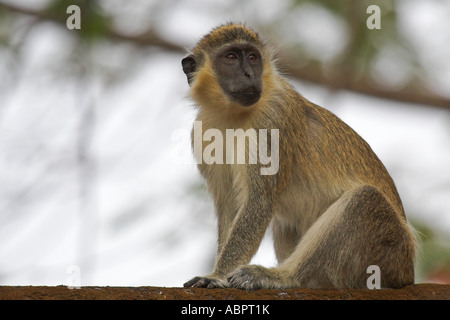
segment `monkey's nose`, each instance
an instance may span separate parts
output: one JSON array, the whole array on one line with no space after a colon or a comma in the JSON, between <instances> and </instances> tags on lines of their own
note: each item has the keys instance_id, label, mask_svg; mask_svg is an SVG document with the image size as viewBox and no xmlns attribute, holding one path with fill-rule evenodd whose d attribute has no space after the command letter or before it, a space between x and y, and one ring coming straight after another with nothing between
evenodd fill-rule
<instances>
[{"instance_id":1,"label":"monkey's nose","mask_svg":"<svg viewBox=\"0 0 450 320\"><path fill-rule=\"evenodd\" d=\"M252 69L247 66L244 66L242 69L243 72L246 77L251 79L252 78L254 77L254 73Z\"/></svg>"}]
</instances>

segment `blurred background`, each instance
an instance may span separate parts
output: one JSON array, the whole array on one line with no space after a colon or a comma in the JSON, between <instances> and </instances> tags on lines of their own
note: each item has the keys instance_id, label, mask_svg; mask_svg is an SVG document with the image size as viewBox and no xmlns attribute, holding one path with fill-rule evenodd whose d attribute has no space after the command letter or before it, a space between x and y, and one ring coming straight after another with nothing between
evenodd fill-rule
<instances>
[{"instance_id":1,"label":"blurred background","mask_svg":"<svg viewBox=\"0 0 450 320\"><path fill-rule=\"evenodd\" d=\"M71 281L73 266L79 266L81 285L138 286L180 286L191 277L209 273L215 257L216 231L212 202L192 160L188 133L195 117L191 102L186 98L188 87L180 62L197 40L215 26L229 21L246 22L278 49L282 71L305 97L338 115L368 141L393 176L404 204L410 224L416 229L420 243L417 260L417 282L450 283L450 22L450 2L442 0L329 1L275 0L262 1L148 0L78 0L0 0L0 285L64 285ZM253 262L271 266L276 264L268 232ZM372 13L365 12L372 3L380 6L381 29L369 29L366 24ZM69 5L78 5L81 12L81 29L69 29L67 23L74 11L66 11Z\"/></svg>"}]
</instances>

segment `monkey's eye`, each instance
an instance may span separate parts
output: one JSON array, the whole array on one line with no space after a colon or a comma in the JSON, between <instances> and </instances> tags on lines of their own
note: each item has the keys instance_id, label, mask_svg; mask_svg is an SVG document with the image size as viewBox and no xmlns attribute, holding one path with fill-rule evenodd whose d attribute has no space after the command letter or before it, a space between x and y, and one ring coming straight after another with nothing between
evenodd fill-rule
<instances>
[{"instance_id":1,"label":"monkey's eye","mask_svg":"<svg viewBox=\"0 0 450 320\"><path fill-rule=\"evenodd\" d=\"M226 56L227 59L233 61L238 59L236 55L233 53L228 53Z\"/></svg>"},{"instance_id":2,"label":"monkey's eye","mask_svg":"<svg viewBox=\"0 0 450 320\"><path fill-rule=\"evenodd\" d=\"M252 62L255 62L257 60L257 56L254 54L249 54L247 58Z\"/></svg>"}]
</instances>

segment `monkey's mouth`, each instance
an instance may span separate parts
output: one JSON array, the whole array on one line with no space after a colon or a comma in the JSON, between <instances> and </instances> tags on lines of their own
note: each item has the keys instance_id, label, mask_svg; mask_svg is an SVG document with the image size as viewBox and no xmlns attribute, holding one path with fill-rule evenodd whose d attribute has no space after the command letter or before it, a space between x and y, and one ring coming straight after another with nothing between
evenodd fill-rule
<instances>
[{"instance_id":1,"label":"monkey's mouth","mask_svg":"<svg viewBox=\"0 0 450 320\"><path fill-rule=\"evenodd\" d=\"M239 91L232 92L232 96L233 100L244 106L249 106L254 104L260 99L261 95L261 91L255 88L250 88L252 89L248 89Z\"/></svg>"}]
</instances>

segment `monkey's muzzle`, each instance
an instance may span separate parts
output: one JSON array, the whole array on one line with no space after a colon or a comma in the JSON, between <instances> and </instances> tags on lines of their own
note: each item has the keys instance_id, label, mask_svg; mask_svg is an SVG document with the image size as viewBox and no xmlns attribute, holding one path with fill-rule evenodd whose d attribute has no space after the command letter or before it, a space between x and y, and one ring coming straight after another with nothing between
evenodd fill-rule
<instances>
[{"instance_id":1,"label":"monkey's muzzle","mask_svg":"<svg viewBox=\"0 0 450 320\"><path fill-rule=\"evenodd\" d=\"M261 95L261 90L257 88L250 88L248 89L234 92L231 94L234 101L244 106L250 106L254 104L260 99Z\"/></svg>"}]
</instances>

